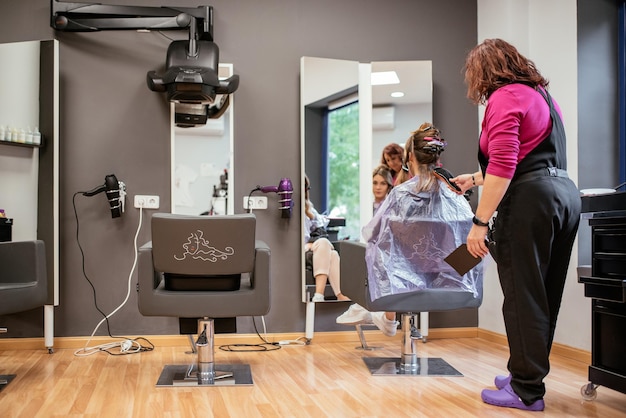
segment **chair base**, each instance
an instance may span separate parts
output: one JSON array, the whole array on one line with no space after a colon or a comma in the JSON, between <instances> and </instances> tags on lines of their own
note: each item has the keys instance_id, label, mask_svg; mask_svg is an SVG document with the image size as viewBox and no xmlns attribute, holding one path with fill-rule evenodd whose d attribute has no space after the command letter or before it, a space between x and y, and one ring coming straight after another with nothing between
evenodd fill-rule
<instances>
[{"instance_id":1,"label":"chair base","mask_svg":"<svg viewBox=\"0 0 626 418\"><path fill-rule=\"evenodd\" d=\"M370 351L380 349L384 348L380 346L369 346L366 340L362 328L362 326L371 326L375 327L376 326L372 323L366 323L364 324L356 324L355 327L357 331L361 345L354 348L361 350L368 351Z\"/></svg>"},{"instance_id":2,"label":"chair base","mask_svg":"<svg viewBox=\"0 0 626 418\"><path fill-rule=\"evenodd\" d=\"M384 357L380 358L374 357L364 357L363 359L372 375L385 375L428 376L464 376L445 361L440 358L421 358L417 356L417 347L416 342L421 339L423 340L423 335L417 330L417 314L412 312L406 312L402 314L401 322L402 334L401 357L397 358Z\"/></svg>"},{"instance_id":3,"label":"chair base","mask_svg":"<svg viewBox=\"0 0 626 418\"><path fill-rule=\"evenodd\" d=\"M364 357L363 359L371 374L375 376L390 376L388 375L400 376L458 376L462 377L463 375L441 358L418 358L416 363L413 368L409 370L405 370L405 366L403 366L401 358L385 357Z\"/></svg>"},{"instance_id":4,"label":"chair base","mask_svg":"<svg viewBox=\"0 0 626 418\"><path fill-rule=\"evenodd\" d=\"M0 375L0 392L17 376L13 374L9 375Z\"/></svg>"},{"instance_id":5,"label":"chair base","mask_svg":"<svg viewBox=\"0 0 626 418\"><path fill-rule=\"evenodd\" d=\"M205 384L199 384L197 374L197 366L193 365L166 365L163 369L161 374L156 384L157 387L197 386L200 387L225 386L236 386L253 385L253 383L250 366L246 364L235 364L231 365L219 364L215 366L215 377L213 383Z\"/></svg>"}]
</instances>

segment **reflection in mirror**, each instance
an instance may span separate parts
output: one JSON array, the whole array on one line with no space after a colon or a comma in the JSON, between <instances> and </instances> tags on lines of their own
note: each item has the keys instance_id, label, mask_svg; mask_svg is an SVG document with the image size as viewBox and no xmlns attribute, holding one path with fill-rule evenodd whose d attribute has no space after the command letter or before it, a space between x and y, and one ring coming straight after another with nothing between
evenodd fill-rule
<instances>
[{"instance_id":1,"label":"reflection in mirror","mask_svg":"<svg viewBox=\"0 0 626 418\"><path fill-rule=\"evenodd\" d=\"M0 225L2 232L0 240L26 241L37 239L43 240L45 244L48 279L48 299L44 308L44 330L45 344L50 350L53 346L54 328L54 306L59 305L59 245L60 241L59 222L59 44L57 40L43 40L0 44L0 61L5 63L0 70L0 93L2 97L0 104L0 208L5 210L6 217ZM11 237L4 235L8 226Z\"/></svg>"},{"instance_id":2,"label":"reflection in mirror","mask_svg":"<svg viewBox=\"0 0 626 418\"><path fill-rule=\"evenodd\" d=\"M346 227L341 228L338 238L361 239L360 230L372 217L373 198L371 172L380 163L383 148L388 144L394 142L403 146L410 133L423 122L432 120L432 61L401 61L361 64L357 62L322 58L302 57L301 62L301 161L302 177L306 173L311 180L310 199L320 212L346 217ZM337 109L358 114L351 122L340 125L337 142L345 148L334 151L331 132L332 114ZM345 203L345 207L334 202L332 197L333 179L344 188L337 188ZM392 82L381 82L377 80L381 73L395 73L396 79ZM303 255L303 301L307 302L305 264ZM303 223L304 221L304 199L301 203ZM349 141L353 136L356 142ZM353 124L358 120L358 127Z\"/></svg>"},{"instance_id":3,"label":"reflection in mirror","mask_svg":"<svg viewBox=\"0 0 626 418\"><path fill-rule=\"evenodd\" d=\"M382 151L387 144L395 142L404 147L405 143L411 132L418 128L423 122L433 122L432 111L432 61L395 61L393 62L372 62L372 81L379 79L379 74L395 73L397 77L397 83L381 84L372 83L372 101L373 105L372 120L373 135L372 140L372 163L375 168L381 161Z\"/></svg>"},{"instance_id":4,"label":"reflection in mirror","mask_svg":"<svg viewBox=\"0 0 626 418\"><path fill-rule=\"evenodd\" d=\"M358 98L359 62L309 57L302 57L300 73L301 93L301 182L304 186L304 175L308 175L311 185L308 196L318 212L344 217L358 228L358 205L350 214L346 213L346 199L354 208L354 202L358 204L359 192L359 107ZM311 299L307 293L304 249L302 249L302 273L303 287L302 300L306 301ZM302 190L301 215L301 230L304 234L305 210L305 194ZM304 245L304 235L301 244Z\"/></svg>"},{"instance_id":5,"label":"reflection in mirror","mask_svg":"<svg viewBox=\"0 0 626 418\"><path fill-rule=\"evenodd\" d=\"M216 119L209 119L206 125L197 127L183 128L175 126L174 119L174 104L171 105L171 142L171 167L172 213L195 215L221 215L234 213L234 202L232 198L234 189L233 174L233 115L234 103L232 95L230 101L230 106L222 116ZM233 64L220 63L219 68L219 78L224 79L230 77L233 73Z\"/></svg>"}]
</instances>

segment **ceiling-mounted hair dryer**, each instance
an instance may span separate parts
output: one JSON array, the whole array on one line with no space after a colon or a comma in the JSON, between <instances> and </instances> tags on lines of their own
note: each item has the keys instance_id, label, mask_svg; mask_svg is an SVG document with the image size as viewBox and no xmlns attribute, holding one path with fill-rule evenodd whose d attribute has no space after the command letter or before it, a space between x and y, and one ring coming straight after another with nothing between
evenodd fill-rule
<instances>
[{"instance_id":1,"label":"ceiling-mounted hair dryer","mask_svg":"<svg viewBox=\"0 0 626 418\"><path fill-rule=\"evenodd\" d=\"M277 193L280 197L279 201L281 213L281 218L291 218L293 205L292 194L293 196L293 186L291 180L288 178L282 178L280 181L278 186L270 186L258 187L264 193Z\"/></svg>"},{"instance_id":2,"label":"ceiling-mounted hair dryer","mask_svg":"<svg viewBox=\"0 0 626 418\"><path fill-rule=\"evenodd\" d=\"M83 192L83 195L88 197L96 195L102 192L105 192L109 202L112 218L120 217L124 210L126 191L126 187L124 182L118 180L114 174L105 176L105 183L89 191Z\"/></svg>"}]
</instances>

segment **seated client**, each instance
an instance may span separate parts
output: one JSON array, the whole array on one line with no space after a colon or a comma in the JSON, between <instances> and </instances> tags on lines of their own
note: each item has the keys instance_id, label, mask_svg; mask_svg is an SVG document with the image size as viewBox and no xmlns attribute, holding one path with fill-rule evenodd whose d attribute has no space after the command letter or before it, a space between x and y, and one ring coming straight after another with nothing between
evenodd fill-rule
<instances>
[{"instance_id":1,"label":"seated client","mask_svg":"<svg viewBox=\"0 0 626 418\"><path fill-rule=\"evenodd\" d=\"M316 289L312 301L317 302L324 301L324 289L328 280L337 299L341 301L346 301L350 299L341 293L340 284L340 260L339 255L332 244L327 237L326 228L328 224L328 219L324 216L318 213L309 198L310 182L307 175L304 180L305 192L305 210L304 235L305 239L304 250L312 252L312 268Z\"/></svg>"},{"instance_id":2,"label":"seated client","mask_svg":"<svg viewBox=\"0 0 626 418\"><path fill-rule=\"evenodd\" d=\"M404 162L412 178L393 188L372 219L363 229L363 238L367 241L366 260L370 293L372 301L387 295L410 292L433 287L473 287L473 272L468 273L469 277L461 277L442 260L465 240L464 229L460 227L448 228L447 225L459 223L470 227L473 214L467 200L451 188L435 171L440 165L440 156L446 146L439 130L430 123L423 123L408 139L405 147ZM337 323L350 324L373 321L386 335L395 335L395 313L369 312L357 304L353 304L348 311L337 318ZM445 235L439 236L433 232L439 229ZM446 229L454 231L454 236L450 236ZM423 229L424 236L415 233ZM437 229L437 223L443 227Z\"/></svg>"}]
</instances>

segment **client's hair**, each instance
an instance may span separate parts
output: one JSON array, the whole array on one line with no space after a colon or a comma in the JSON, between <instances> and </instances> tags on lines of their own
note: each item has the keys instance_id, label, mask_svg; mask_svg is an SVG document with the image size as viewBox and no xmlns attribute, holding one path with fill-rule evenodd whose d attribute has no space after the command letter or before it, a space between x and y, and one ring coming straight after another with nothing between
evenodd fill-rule
<instances>
[{"instance_id":1,"label":"client's hair","mask_svg":"<svg viewBox=\"0 0 626 418\"><path fill-rule=\"evenodd\" d=\"M418 165L415 175L419 178L417 187L419 191L436 189L439 185L437 178L433 173L433 169L439 164L440 156L444 150L445 142L441 137L441 131L430 123L423 123L418 129L412 132L405 145L404 164L407 168L411 155L414 155Z\"/></svg>"},{"instance_id":2,"label":"client's hair","mask_svg":"<svg viewBox=\"0 0 626 418\"><path fill-rule=\"evenodd\" d=\"M305 214L309 219L313 219L314 217L313 212L312 214L311 207L312 205L310 199L309 200L310 181L307 175L305 175L304 180L304 184L305 206Z\"/></svg>"}]
</instances>

